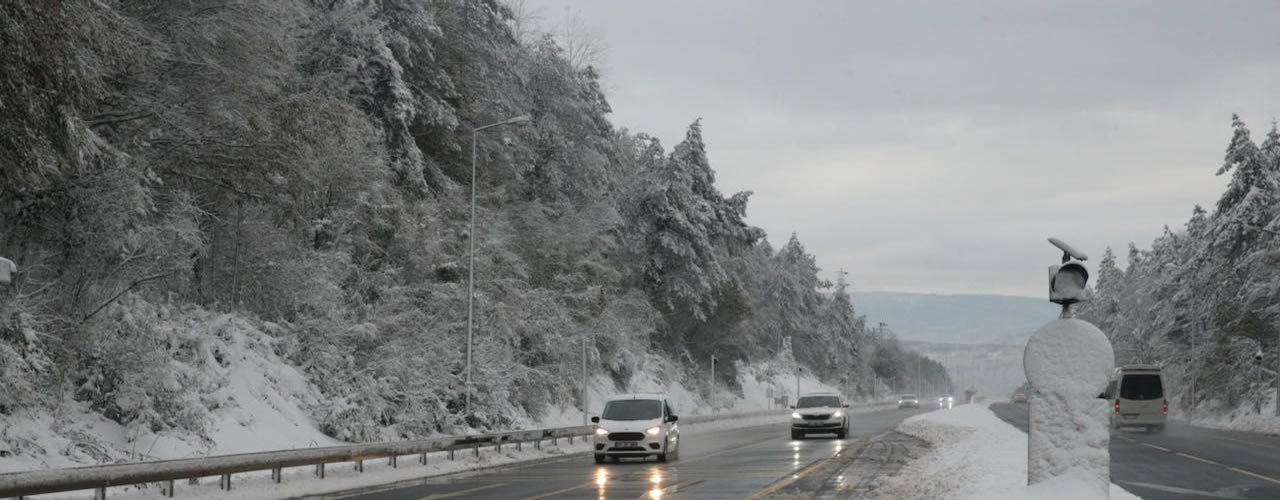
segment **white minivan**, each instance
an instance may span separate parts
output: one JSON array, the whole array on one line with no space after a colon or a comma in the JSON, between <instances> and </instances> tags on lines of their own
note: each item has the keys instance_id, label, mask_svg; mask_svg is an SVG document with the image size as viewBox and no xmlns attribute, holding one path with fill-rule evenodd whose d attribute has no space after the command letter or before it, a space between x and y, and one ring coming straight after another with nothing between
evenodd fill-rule
<instances>
[{"instance_id":1,"label":"white minivan","mask_svg":"<svg viewBox=\"0 0 1280 500\"><path fill-rule=\"evenodd\" d=\"M1121 366L1115 369L1106 389L1102 396L1112 403L1111 428L1116 429L1127 426L1137 426L1146 428L1153 432L1162 432L1166 424L1168 408L1161 368L1154 365L1137 364Z\"/></svg>"},{"instance_id":2,"label":"white minivan","mask_svg":"<svg viewBox=\"0 0 1280 500\"><path fill-rule=\"evenodd\" d=\"M671 406L669 398L663 394L651 393L637 393L614 396L607 401L601 415L590 420L597 425L594 435L594 458L596 463L603 463L607 458L640 457L655 456L659 462L678 458L679 438L678 418Z\"/></svg>"}]
</instances>

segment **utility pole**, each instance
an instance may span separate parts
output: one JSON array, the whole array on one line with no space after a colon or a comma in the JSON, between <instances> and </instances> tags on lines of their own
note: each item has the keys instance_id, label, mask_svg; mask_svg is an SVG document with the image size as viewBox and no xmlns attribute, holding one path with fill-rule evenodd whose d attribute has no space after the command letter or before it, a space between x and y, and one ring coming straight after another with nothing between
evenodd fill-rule
<instances>
[{"instance_id":1,"label":"utility pole","mask_svg":"<svg viewBox=\"0 0 1280 500\"><path fill-rule=\"evenodd\" d=\"M587 336L584 334L582 344L582 396L583 426L588 425L589 413L588 404L589 406L588 385L587 357L588 355Z\"/></svg>"},{"instance_id":2,"label":"utility pole","mask_svg":"<svg viewBox=\"0 0 1280 500\"><path fill-rule=\"evenodd\" d=\"M717 360L715 355L713 353L710 357L710 398L713 414L716 408L715 402L716 398L715 385L715 365Z\"/></svg>"},{"instance_id":3,"label":"utility pole","mask_svg":"<svg viewBox=\"0 0 1280 500\"><path fill-rule=\"evenodd\" d=\"M1196 353L1196 336L1194 332L1191 335L1191 355L1190 366L1191 370L1190 379L1190 400L1188 408L1188 417L1193 418L1196 405L1196 377L1198 370L1198 364L1195 359Z\"/></svg>"},{"instance_id":4,"label":"utility pole","mask_svg":"<svg viewBox=\"0 0 1280 500\"><path fill-rule=\"evenodd\" d=\"M801 374L804 368L797 366L796 373L796 381L797 403L801 393Z\"/></svg>"},{"instance_id":5,"label":"utility pole","mask_svg":"<svg viewBox=\"0 0 1280 500\"><path fill-rule=\"evenodd\" d=\"M922 380L921 375L922 373L921 368L923 356L921 353L917 358L917 366L916 389L916 393L917 397L922 397Z\"/></svg>"}]
</instances>

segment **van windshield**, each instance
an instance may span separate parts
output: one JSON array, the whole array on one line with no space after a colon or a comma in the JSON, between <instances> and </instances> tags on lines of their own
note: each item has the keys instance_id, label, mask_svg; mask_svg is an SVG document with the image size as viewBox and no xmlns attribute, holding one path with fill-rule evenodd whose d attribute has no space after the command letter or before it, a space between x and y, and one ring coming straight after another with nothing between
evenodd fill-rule
<instances>
[{"instance_id":1,"label":"van windshield","mask_svg":"<svg viewBox=\"0 0 1280 500\"><path fill-rule=\"evenodd\" d=\"M618 400L608 402L603 410L602 418L608 420L649 420L661 418L662 414L662 402L658 400Z\"/></svg>"},{"instance_id":2,"label":"van windshield","mask_svg":"<svg viewBox=\"0 0 1280 500\"><path fill-rule=\"evenodd\" d=\"M1163 390L1160 376L1156 374L1129 374L1124 376L1121 383L1120 396L1123 399L1136 400L1150 400L1163 398Z\"/></svg>"}]
</instances>

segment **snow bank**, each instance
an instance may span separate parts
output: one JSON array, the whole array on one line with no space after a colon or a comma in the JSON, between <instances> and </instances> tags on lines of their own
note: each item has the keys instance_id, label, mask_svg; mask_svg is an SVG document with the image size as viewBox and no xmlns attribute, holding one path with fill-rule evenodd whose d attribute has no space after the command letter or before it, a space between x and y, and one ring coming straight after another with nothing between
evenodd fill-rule
<instances>
[{"instance_id":1,"label":"snow bank","mask_svg":"<svg viewBox=\"0 0 1280 500\"><path fill-rule=\"evenodd\" d=\"M1063 476L1029 487L1027 483L1027 435L996 417L988 408L978 405L962 405L949 410L930 412L907 419L898 430L930 442L934 448L925 456L909 464L899 473L876 490L874 498L927 498L961 500L1085 500L1099 497L1097 492L1091 490L1088 478ZM1109 497L1114 500L1130 500L1139 498L1112 484Z\"/></svg>"}]
</instances>

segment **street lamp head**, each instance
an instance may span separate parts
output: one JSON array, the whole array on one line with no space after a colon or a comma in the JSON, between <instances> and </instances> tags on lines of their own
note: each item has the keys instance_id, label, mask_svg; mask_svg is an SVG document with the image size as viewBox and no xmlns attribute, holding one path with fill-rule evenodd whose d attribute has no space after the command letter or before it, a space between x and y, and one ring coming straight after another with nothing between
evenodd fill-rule
<instances>
[{"instance_id":1,"label":"street lamp head","mask_svg":"<svg viewBox=\"0 0 1280 500\"><path fill-rule=\"evenodd\" d=\"M527 114L514 117L509 119L504 122L504 124L528 124L532 121L532 117Z\"/></svg>"}]
</instances>

